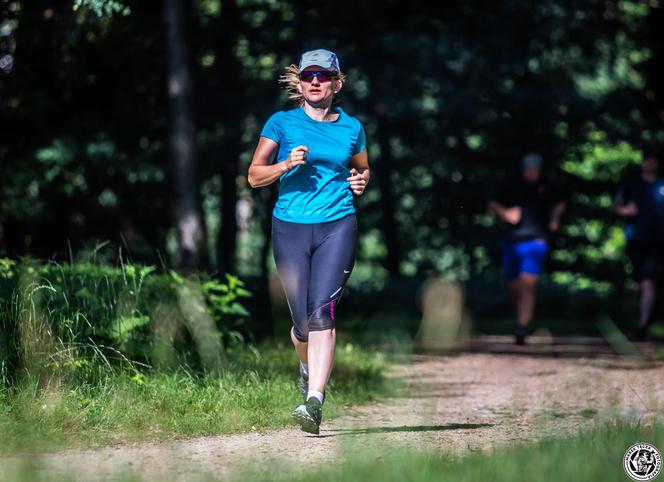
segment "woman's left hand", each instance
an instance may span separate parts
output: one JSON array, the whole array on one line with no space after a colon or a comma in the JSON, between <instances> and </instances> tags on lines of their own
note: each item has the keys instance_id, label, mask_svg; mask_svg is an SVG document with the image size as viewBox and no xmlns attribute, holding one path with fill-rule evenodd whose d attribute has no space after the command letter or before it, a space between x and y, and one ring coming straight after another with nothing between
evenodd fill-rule
<instances>
[{"instance_id":1,"label":"woman's left hand","mask_svg":"<svg viewBox=\"0 0 664 482\"><path fill-rule=\"evenodd\" d=\"M358 196L362 195L364 192L367 184L367 180L364 174L359 173L357 169L353 168L350 170L351 176L346 179L350 184L350 188L353 193Z\"/></svg>"}]
</instances>

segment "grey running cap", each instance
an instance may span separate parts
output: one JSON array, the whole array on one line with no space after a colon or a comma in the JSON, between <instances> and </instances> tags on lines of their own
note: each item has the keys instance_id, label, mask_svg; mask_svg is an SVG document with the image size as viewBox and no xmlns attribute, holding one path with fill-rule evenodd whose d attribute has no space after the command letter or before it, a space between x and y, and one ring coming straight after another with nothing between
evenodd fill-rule
<instances>
[{"instance_id":1,"label":"grey running cap","mask_svg":"<svg viewBox=\"0 0 664 482\"><path fill-rule=\"evenodd\" d=\"M541 168L543 161L542 157L538 154L534 153L528 153L522 157L521 162L523 168L530 167Z\"/></svg>"},{"instance_id":2,"label":"grey running cap","mask_svg":"<svg viewBox=\"0 0 664 482\"><path fill-rule=\"evenodd\" d=\"M299 70L302 71L308 67L315 66L319 66L333 72L338 72L340 71L338 58L335 53L325 49L318 49L316 50L308 51L302 54L299 65Z\"/></svg>"}]
</instances>

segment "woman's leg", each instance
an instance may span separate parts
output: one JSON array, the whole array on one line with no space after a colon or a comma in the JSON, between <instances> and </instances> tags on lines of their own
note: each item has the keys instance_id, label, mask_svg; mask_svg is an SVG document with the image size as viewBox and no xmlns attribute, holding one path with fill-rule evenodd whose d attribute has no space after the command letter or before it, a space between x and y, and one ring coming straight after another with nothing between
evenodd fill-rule
<instances>
[{"instance_id":1,"label":"woman's leg","mask_svg":"<svg viewBox=\"0 0 664 482\"><path fill-rule=\"evenodd\" d=\"M307 363L308 318L307 313L307 297L310 278L311 226L281 221L273 218L272 242L276 267L286 296L293 323L290 333L292 342L300 360L303 364Z\"/></svg>"},{"instance_id":2,"label":"woman's leg","mask_svg":"<svg viewBox=\"0 0 664 482\"><path fill-rule=\"evenodd\" d=\"M337 221L316 225L314 232L315 249L311 261L311 275L309 287L308 323L309 333L308 355L309 373L309 391L324 393L333 365L336 339L335 322L335 310L350 275L355 261L357 241L357 219L352 215Z\"/></svg>"},{"instance_id":3,"label":"woman's leg","mask_svg":"<svg viewBox=\"0 0 664 482\"><path fill-rule=\"evenodd\" d=\"M310 394L313 391L323 394L330 375L334 360L336 336L336 332L333 327L332 329L317 331L311 331L309 335L308 352L308 359L309 381L308 388Z\"/></svg>"},{"instance_id":4,"label":"woman's leg","mask_svg":"<svg viewBox=\"0 0 664 482\"><path fill-rule=\"evenodd\" d=\"M334 359L335 339L336 334L334 325L335 309L353 267L357 241L357 223L354 215L334 222L313 225L313 245L308 292L308 351L307 355L309 376L308 391L305 403L295 408L293 415L303 431L318 434L322 416L323 397Z\"/></svg>"},{"instance_id":5,"label":"woman's leg","mask_svg":"<svg viewBox=\"0 0 664 482\"><path fill-rule=\"evenodd\" d=\"M294 328L291 328L290 334L291 336L291 340L294 346L300 362L306 365L308 362L308 341L301 341L296 337L294 332Z\"/></svg>"}]
</instances>

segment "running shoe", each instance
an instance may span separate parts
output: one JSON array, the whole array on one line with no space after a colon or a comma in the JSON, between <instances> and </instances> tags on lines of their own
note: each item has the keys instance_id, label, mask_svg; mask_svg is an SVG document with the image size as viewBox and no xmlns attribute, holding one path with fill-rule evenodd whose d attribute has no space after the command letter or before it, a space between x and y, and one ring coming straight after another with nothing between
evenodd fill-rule
<instances>
[{"instance_id":1,"label":"running shoe","mask_svg":"<svg viewBox=\"0 0 664 482\"><path fill-rule=\"evenodd\" d=\"M308 374L305 370L302 361L299 364L299 372L300 376L299 381L299 389L303 400L306 402L306 399L308 391Z\"/></svg>"},{"instance_id":2,"label":"running shoe","mask_svg":"<svg viewBox=\"0 0 664 482\"><path fill-rule=\"evenodd\" d=\"M526 343L526 337L528 333L527 327L518 324L515 330L515 344L518 345L525 345Z\"/></svg>"},{"instance_id":3,"label":"running shoe","mask_svg":"<svg viewBox=\"0 0 664 482\"><path fill-rule=\"evenodd\" d=\"M648 339L648 327L646 326L639 326L639 327L636 332L635 336L635 340L638 341L647 341Z\"/></svg>"},{"instance_id":4,"label":"running shoe","mask_svg":"<svg viewBox=\"0 0 664 482\"><path fill-rule=\"evenodd\" d=\"M317 398L312 397L304 403L295 408L292 414L295 421L299 424L302 431L318 435L322 418L322 404Z\"/></svg>"}]
</instances>

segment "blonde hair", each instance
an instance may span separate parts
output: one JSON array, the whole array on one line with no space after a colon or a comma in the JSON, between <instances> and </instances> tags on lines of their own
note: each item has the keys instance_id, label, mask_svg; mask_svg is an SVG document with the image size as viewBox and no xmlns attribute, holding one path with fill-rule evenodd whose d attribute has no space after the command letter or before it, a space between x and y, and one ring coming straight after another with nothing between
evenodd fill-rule
<instances>
[{"instance_id":1,"label":"blonde hair","mask_svg":"<svg viewBox=\"0 0 664 482\"><path fill-rule=\"evenodd\" d=\"M300 107L304 106L304 98L302 94L298 89L300 82L300 71L297 65L292 64L285 68L284 73L279 78L279 84L288 92L288 98L296 103ZM346 76L341 72L333 72L335 78L345 84ZM334 104L339 102L338 96L335 95Z\"/></svg>"}]
</instances>

